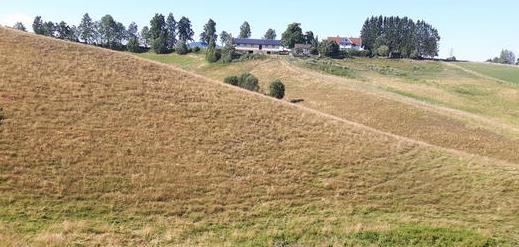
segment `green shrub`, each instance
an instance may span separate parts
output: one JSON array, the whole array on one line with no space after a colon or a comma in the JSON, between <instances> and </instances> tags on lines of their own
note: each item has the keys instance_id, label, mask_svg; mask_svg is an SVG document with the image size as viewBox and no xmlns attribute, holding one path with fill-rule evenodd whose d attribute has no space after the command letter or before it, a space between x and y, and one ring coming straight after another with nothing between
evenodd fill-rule
<instances>
[{"instance_id":1,"label":"green shrub","mask_svg":"<svg viewBox=\"0 0 519 247\"><path fill-rule=\"evenodd\" d=\"M229 76L224 79L224 83L229 84L234 86L238 86L239 84L239 78L236 76Z\"/></svg>"},{"instance_id":2,"label":"green shrub","mask_svg":"<svg viewBox=\"0 0 519 247\"><path fill-rule=\"evenodd\" d=\"M264 54L255 54L245 53L240 56L239 61L257 60L262 60L267 58L269 57Z\"/></svg>"},{"instance_id":3,"label":"green shrub","mask_svg":"<svg viewBox=\"0 0 519 247\"><path fill-rule=\"evenodd\" d=\"M340 54L340 49L339 45L335 42L327 40L325 40L321 42L319 46L320 55L323 57L338 58Z\"/></svg>"},{"instance_id":4,"label":"green shrub","mask_svg":"<svg viewBox=\"0 0 519 247\"><path fill-rule=\"evenodd\" d=\"M348 49L343 52L345 57L369 57L370 55L370 51L366 50L362 50Z\"/></svg>"},{"instance_id":5,"label":"green shrub","mask_svg":"<svg viewBox=\"0 0 519 247\"><path fill-rule=\"evenodd\" d=\"M239 85L240 87L248 90L257 92L259 89L259 83L258 78L253 75L249 73L245 73L241 75L239 79Z\"/></svg>"},{"instance_id":6,"label":"green shrub","mask_svg":"<svg viewBox=\"0 0 519 247\"><path fill-rule=\"evenodd\" d=\"M253 75L249 73L245 73L239 76L229 76L224 79L224 83L243 88L248 90L251 91L257 92L259 89L259 83L258 78L257 78Z\"/></svg>"},{"instance_id":7,"label":"green shrub","mask_svg":"<svg viewBox=\"0 0 519 247\"><path fill-rule=\"evenodd\" d=\"M383 45L377 48L377 55L383 57L387 57L389 54L389 47L385 45Z\"/></svg>"},{"instance_id":8,"label":"green shrub","mask_svg":"<svg viewBox=\"0 0 519 247\"><path fill-rule=\"evenodd\" d=\"M200 47L194 47L193 50L194 53L197 53L201 51Z\"/></svg>"},{"instance_id":9,"label":"green shrub","mask_svg":"<svg viewBox=\"0 0 519 247\"><path fill-rule=\"evenodd\" d=\"M210 63L214 63L218 61L221 57L221 52L218 50L212 47L211 47L207 49L206 54L206 60Z\"/></svg>"},{"instance_id":10,"label":"green shrub","mask_svg":"<svg viewBox=\"0 0 519 247\"><path fill-rule=\"evenodd\" d=\"M279 99L283 99L285 95L285 87L283 83L279 80L276 80L272 82L269 87L269 95L272 97Z\"/></svg>"},{"instance_id":11,"label":"green shrub","mask_svg":"<svg viewBox=\"0 0 519 247\"><path fill-rule=\"evenodd\" d=\"M188 47L187 46L185 42L181 41L179 42L178 42L175 49L177 54L181 55L185 55L185 54L189 53Z\"/></svg>"}]
</instances>

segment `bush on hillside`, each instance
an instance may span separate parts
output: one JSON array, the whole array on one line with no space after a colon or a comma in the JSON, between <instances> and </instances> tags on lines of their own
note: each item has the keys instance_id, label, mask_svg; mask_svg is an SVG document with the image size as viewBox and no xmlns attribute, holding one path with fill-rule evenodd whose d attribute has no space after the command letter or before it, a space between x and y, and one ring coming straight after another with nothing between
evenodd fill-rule
<instances>
[{"instance_id":1,"label":"bush on hillside","mask_svg":"<svg viewBox=\"0 0 519 247\"><path fill-rule=\"evenodd\" d=\"M233 45L231 44L226 44L223 48L222 53L222 57L221 59L223 63L231 63L235 57L236 55L235 49Z\"/></svg>"},{"instance_id":2,"label":"bush on hillside","mask_svg":"<svg viewBox=\"0 0 519 247\"><path fill-rule=\"evenodd\" d=\"M189 52L189 50L185 42L181 41L179 42L178 42L175 48L177 54L182 55L188 54Z\"/></svg>"},{"instance_id":3,"label":"bush on hillside","mask_svg":"<svg viewBox=\"0 0 519 247\"><path fill-rule=\"evenodd\" d=\"M224 79L224 83L231 85L240 87L247 90L257 92L259 91L259 82L258 78L253 75L249 73L244 73L239 76L229 76Z\"/></svg>"},{"instance_id":4,"label":"bush on hillside","mask_svg":"<svg viewBox=\"0 0 519 247\"><path fill-rule=\"evenodd\" d=\"M229 84L234 86L238 86L239 84L239 78L236 76L229 76L224 79L224 83Z\"/></svg>"},{"instance_id":5,"label":"bush on hillside","mask_svg":"<svg viewBox=\"0 0 519 247\"><path fill-rule=\"evenodd\" d=\"M377 51L377 55L383 57L388 57L389 53L389 47L385 45L381 45L383 46L378 47L376 51Z\"/></svg>"},{"instance_id":6,"label":"bush on hillside","mask_svg":"<svg viewBox=\"0 0 519 247\"><path fill-rule=\"evenodd\" d=\"M221 52L215 48L211 47L209 47L206 52L206 60L210 63L214 63L221 59Z\"/></svg>"},{"instance_id":7,"label":"bush on hillside","mask_svg":"<svg viewBox=\"0 0 519 247\"><path fill-rule=\"evenodd\" d=\"M239 85L240 87L248 90L257 92L259 89L259 82L258 78L253 75L249 73L245 73L241 75L239 79Z\"/></svg>"},{"instance_id":8,"label":"bush on hillside","mask_svg":"<svg viewBox=\"0 0 519 247\"><path fill-rule=\"evenodd\" d=\"M194 53L197 53L201 51L200 47L194 47L193 50Z\"/></svg>"},{"instance_id":9,"label":"bush on hillside","mask_svg":"<svg viewBox=\"0 0 519 247\"><path fill-rule=\"evenodd\" d=\"M283 99L285 95L285 87L283 83L279 80L276 80L271 83L269 87L269 95L272 97L279 99Z\"/></svg>"}]
</instances>

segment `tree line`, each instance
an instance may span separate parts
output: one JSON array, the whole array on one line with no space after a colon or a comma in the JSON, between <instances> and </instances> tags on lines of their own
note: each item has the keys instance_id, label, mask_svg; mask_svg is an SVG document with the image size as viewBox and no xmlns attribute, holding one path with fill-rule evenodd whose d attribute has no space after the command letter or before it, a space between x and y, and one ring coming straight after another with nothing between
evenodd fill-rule
<instances>
[{"instance_id":1,"label":"tree line","mask_svg":"<svg viewBox=\"0 0 519 247\"><path fill-rule=\"evenodd\" d=\"M518 57L516 61L516 57L515 53L509 50L505 49L504 48L501 52L499 57L495 57L487 60L487 62L504 64L508 64L512 65L514 64L519 65L519 59Z\"/></svg>"},{"instance_id":2,"label":"tree line","mask_svg":"<svg viewBox=\"0 0 519 247\"><path fill-rule=\"evenodd\" d=\"M437 30L431 25L421 20L415 21L406 17L401 18L397 16L386 17L380 16L377 17L373 16L365 21L361 31L361 36L364 48L371 51L372 55L380 55L379 52L396 57L413 58L430 58L438 56L440 37Z\"/></svg>"},{"instance_id":3,"label":"tree line","mask_svg":"<svg viewBox=\"0 0 519 247\"><path fill-rule=\"evenodd\" d=\"M159 53L164 53L174 48L177 43L181 43L185 45L186 42L193 40L194 33L190 21L187 17L183 17L177 22L171 12L167 17L161 14L156 14L150 21L149 27L145 26L139 31L137 24L133 22L126 28L122 23L117 21L110 15L105 15L99 20L95 21L87 13L83 15L79 26L69 25L63 21L56 23L49 21L44 21L41 16L35 17L32 26L34 33L51 37L104 47L117 50L121 50L126 49L133 52L137 52L144 48L150 48Z\"/></svg>"},{"instance_id":4,"label":"tree line","mask_svg":"<svg viewBox=\"0 0 519 247\"><path fill-rule=\"evenodd\" d=\"M144 26L140 30L135 22L130 23L127 27L116 20L110 15L105 15L99 20L93 20L86 12L78 26L70 25L63 21L59 22L45 21L39 15L35 18L32 26L35 33L37 34L119 50L127 50L133 52L142 52L150 49L159 54L169 53L175 51L179 54L186 54L192 50L188 48L187 43L194 40L194 33L190 19L184 16L177 21L171 12L166 16L157 13L152 17L148 26ZM291 23L281 35L282 44L297 54L299 48L294 49L296 44L302 44L309 45L311 54L335 58L340 58L354 56L385 56L411 58L430 58L438 55L440 37L437 30L431 25L423 21L414 21L406 17L386 17L380 16L368 18L362 28L361 35L365 51L341 51L337 43L325 39L321 41L312 31L303 31L300 23ZM209 19L199 36L199 40L207 43L206 58L209 62L223 61L229 62L236 57L233 45L233 35L227 31L223 31L218 35L215 20ZM250 24L246 21L240 27L239 38L250 38L252 32ZM269 28L261 38L272 40L278 38L275 29ZM25 29L21 23L16 28ZM216 46L219 38L221 47Z\"/></svg>"}]
</instances>

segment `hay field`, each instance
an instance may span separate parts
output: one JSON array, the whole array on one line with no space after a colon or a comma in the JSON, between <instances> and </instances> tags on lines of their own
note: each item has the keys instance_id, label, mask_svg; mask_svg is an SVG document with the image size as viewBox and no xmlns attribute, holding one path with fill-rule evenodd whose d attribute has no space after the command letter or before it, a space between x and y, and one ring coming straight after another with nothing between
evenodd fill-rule
<instances>
[{"instance_id":1,"label":"hay field","mask_svg":"<svg viewBox=\"0 0 519 247\"><path fill-rule=\"evenodd\" d=\"M0 106L5 117L0 124L0 244L8 246L30 245L43 246L86 245L143 246L150 245L250 246L325 245L371 246L375 245L462 246L511 246L519 244L519 172L515 164L432 146L379 131L313 110L233 88L185 71L139 59L129 55L65 42L0 28Z\"/></svg>"},{"instance_id":2,"label":"hay field","mask_svg":"<svg viewBox=\"0 0 519 247\"><path fill-rule=\"evenodd\" d=\"M356 59L324 61L326 65L337 65L342 70L333 74L308 66L308 60L280 57L227 65L205 63L201 55L192 55L185 57L174 55L161 55L162 62L176 65L178 60L186 59L198 61L182 68L220 81L228 75L250 72L259 77L264 91L272 80L282 79L287 87L287 99L304 99L303 106L369 126L376 129L450 149L491 157L515 163L519 162L519 88L476 76L460 69L440 62L378 59ZM142 57L149 59L157 58L145 53Z\"/></svg>"}]
</instances>

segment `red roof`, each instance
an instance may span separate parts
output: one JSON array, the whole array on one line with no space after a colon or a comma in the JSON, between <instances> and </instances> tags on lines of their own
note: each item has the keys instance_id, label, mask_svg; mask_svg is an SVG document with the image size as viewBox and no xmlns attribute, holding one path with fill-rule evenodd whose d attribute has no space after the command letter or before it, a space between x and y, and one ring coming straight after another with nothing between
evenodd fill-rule
<instances>
[{"instance_id":1,"label":"red roof","mask_svg":"<svg viewBox=\"0 0 519 247\"><path fill-rule=\"evenodd\" d=\"M362 45L362 39L360 38L347 38L338 36L336 37L328 37L328 41L330 41L334 42L338 44L345 45L349 45L350 43L350 41L352 45L361 47Z\"/></svg>"},{"instance_id":2,"label":"red roof","mask_svg":"<svg viewBox=\"0 0 519 247\"><path fill-rule=\"evenodd\" d=\"M354 45L358 46L362 46L362 39L360 38L349 38Z\"/></svg>"}]
</instances>

